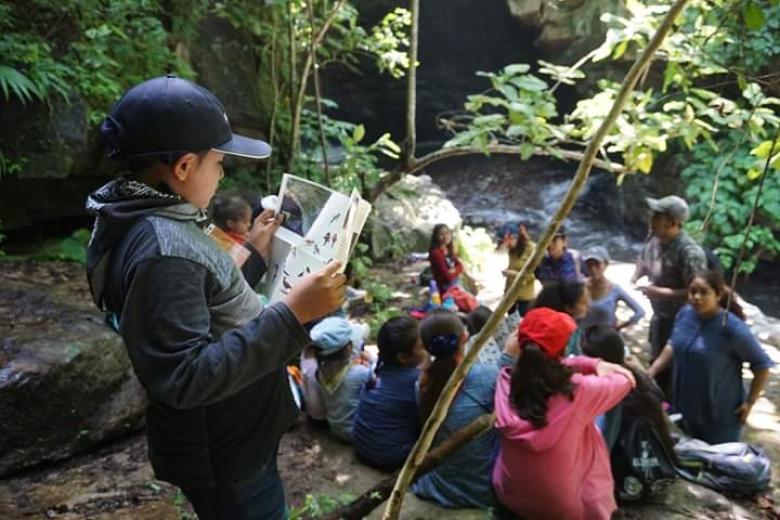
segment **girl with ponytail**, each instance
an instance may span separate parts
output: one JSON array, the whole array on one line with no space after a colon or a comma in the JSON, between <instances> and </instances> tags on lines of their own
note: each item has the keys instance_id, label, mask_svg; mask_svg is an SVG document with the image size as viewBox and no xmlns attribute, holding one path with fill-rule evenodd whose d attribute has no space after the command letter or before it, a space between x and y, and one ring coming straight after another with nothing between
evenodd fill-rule
<instances>
[{"instance_id":1,"label":"girl with ponytail","mask_svg":"<svg viewBox=\"0 0 780 520\"><path fill-rule=\"evenodd\" d=\"M577 327L571 315L540 306L528 312L521 323L513 347L518 354L515 367L504 367L499 374L495 395L496 426L500 439L500 450L493 472L493 483L496 495L501 503L515 514L527 519L608 519L617 508L613 495L613 484L609 456L603 438L594 424L595 418L610 409L623 399L635 384L633 374L623 367L592 358L576 357L562 358L568 339Z\"/></svg>"},{"instance_id":2,"label":"girl with ponytail","mask_svg":"<svg viewBox=\"0 0 780 520\"><path fill-rule=\"evenodd\" d=\"M497 450L496 432L492 430L462 447L435 469L418 479L412 489L421 498L432 500L445 507L454 508L464 507L490 508L493 504L492 495L491 474ZM419 382L419 412L421 425L425 423L449 378L462 360L468 333L457 314L439 309L428 314L420 326L420 335L424 346L432 358L422 372ZM494 365L475 363L462 383L433 444L441 443L453 433L482 415L493 412L493 398L498 367Z\"/></svg>"}]
</instances>

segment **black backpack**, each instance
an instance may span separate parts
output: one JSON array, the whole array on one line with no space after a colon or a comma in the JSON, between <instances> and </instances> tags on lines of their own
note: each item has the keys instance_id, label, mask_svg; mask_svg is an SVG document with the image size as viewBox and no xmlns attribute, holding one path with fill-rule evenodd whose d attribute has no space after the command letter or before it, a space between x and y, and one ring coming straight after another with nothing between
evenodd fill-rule
<instances>
[{"instance_id":1,"label":"black backpack","mask_svg":"<svg viewBox=\"0 0 780 520\"><path fill-rule=\"evenodd\" d=\"M623 414L618 436L611 452L611 464L615 485L615 494L619 501L632 502L641 500L664 489L677 480L677 473L673 456L667 449L648 418Z\"/></svg>"}]
</instances>

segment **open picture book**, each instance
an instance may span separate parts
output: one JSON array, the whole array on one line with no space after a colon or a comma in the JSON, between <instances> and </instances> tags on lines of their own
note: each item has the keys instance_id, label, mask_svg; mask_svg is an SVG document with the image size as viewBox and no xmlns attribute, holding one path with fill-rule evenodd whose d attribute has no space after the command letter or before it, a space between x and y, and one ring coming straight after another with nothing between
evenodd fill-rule
<instances>
[{"instance_id":1,"label":"open picture book","mask_svg":"<svg viewBox=\"0 0 780 520\"><path fill-rule=\"evenodd\" d=\"M282 181L275 211L284 216L284 222L274 235L268 269L261 291L271 303L284 297L302 276L319 270L332 260L340 260L345 267L371 210L371 205L355 190L348 196L311 181L285 173Z\"/></svg>"}]
</instances>

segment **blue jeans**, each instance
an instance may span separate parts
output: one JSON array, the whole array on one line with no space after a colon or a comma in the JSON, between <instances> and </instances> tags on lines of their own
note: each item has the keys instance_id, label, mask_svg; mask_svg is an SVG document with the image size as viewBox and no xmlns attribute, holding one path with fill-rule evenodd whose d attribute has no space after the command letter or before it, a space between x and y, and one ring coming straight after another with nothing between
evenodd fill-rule
<instances>
[{"instance_id":1,"label":"blue jeans","mask_svg":"<svg viewBox=\"0 0 780 520\"><path fill-rule=\"evenodd\" d=\"M283 485L277 470L275 453L271 460L258 472L241 480L208 488L189 488L181 490L191 503L197 515L200 520L282 520L287 518L287 513Z\"/></svg>"}]
</instances>

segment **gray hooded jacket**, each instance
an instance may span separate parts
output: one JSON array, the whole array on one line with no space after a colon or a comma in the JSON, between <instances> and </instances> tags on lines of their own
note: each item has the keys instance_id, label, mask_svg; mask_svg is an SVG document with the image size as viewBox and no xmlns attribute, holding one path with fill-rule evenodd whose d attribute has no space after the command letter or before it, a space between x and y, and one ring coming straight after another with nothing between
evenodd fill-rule
<instances>
[{"instance_id":1,"label":"gray hooded jacket","mask_svg":"<svg viewBox=\"0 0 780 520\"><path fill-rule=\"evenodd\" d=\"M262 468L274 454L281 436L298 414L288 386L285 365L310 341L307 333L283 302L262 309L258 298L234 263L201 228L205 214L183 200L134 181L121 179L110 182L88 197L87 208L97 216L88 251L87 266L91 292L97 305L118 315L120 332L137 375L148 395L147 428L150 458L157 477L183 487L205 487L246 477ZM250 263L257 282L264 269L262 258L250 248Z\"/></svg>"}]
</instances>

